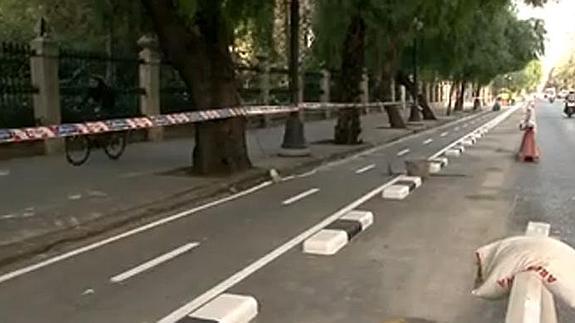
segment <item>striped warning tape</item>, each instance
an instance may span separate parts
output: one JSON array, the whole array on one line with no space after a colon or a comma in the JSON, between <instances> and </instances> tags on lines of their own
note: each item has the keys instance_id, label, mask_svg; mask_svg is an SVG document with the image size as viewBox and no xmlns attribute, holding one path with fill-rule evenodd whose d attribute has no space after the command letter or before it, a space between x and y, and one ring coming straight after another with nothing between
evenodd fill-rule
<instances>
[{"instance_id":1,"label":"striped warning tape","mask_svg":"<svg viewBox=\"0 0 575 323\"><path fill-rule=\"evenodd\" d=\"M372 108L394 103L379 103L357 104L335 103L303 103L298 106L248 106L235 108L215 109L171 114L129 118L112 119L90 122L62 124L57 125L10 129L0 129L0 143L8 143L58 138L81 135L96 134L110 132L161 127L223 119L240 116L251 116L273 114L281 114L293 112L303 109L334 109L347 107L352 108Z\"/></svg>"}]
</instances>

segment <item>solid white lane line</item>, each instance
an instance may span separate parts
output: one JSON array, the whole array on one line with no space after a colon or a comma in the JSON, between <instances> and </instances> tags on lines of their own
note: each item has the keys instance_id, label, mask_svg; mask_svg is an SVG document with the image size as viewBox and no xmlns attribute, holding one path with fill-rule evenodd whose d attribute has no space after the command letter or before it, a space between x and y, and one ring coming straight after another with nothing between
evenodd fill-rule
<instances>
[{"instance_id":1,"label":"solid white lane line","mask_svg":"<svg viewBox=\"0 0 575 323\"><path fill-rule=\"evenodd\" d=\"M442 133L441 133L440 137L444 137L448 135L450 133L448 132L444 132Z\"/></svg>"},{"instance_id":2,"label":"solid white lane line","mask_svg":"<svg viewBox=\"0 0 575 323\"><path fill-rule=\"evenodd\" d=\"M167 253L155 258L148 261L136 267L115 276L109 280L113 283L118 283L128 279L143 272L163 263L172 259L200 245L196 242L192 242L184 245Z\"/></svg>"},{"instance_id":3,"label":"solid white lane line","mask_svg":"<svg viewBox=\"0 0 575 323\"><path fill-rule=\"evenodd\" d=\"M0 276L0 284L12 279L39 269L75 256L117 241L131 236L177 220L204 210L236 199L255 192L263 188L272 185L271 180L260 184L249 189L212 202L187 210L159 220L109 238L88 245L59 255L41 262L10 272Z\"/></svg>"},{"instance_id":4,"label":"solid white lane line","mask_svg":"<svg viewBox=\"0 0 575 323\"><path fill-rule=\"evenodd\" d=\"M355 171L356 174L362 174L366 172L375 168L376 166L375 164L371 164L371 165L366 166Z\"/></svg>"},{"instance_id":5,"label":"solid white lane line","mask_svg":"<svg viewBox=\"0 0 575 323\"><path fill-rule=\"evenodd\" d=\"M405 149L397 153L397 156L400 157L405 155L409 153L410 151L410 149Z\"/></svg>"},{"instance_id":6,"label":"solid white lane line","mask_svg":"<svg viewBox=\"0 0 575 323\"><path fill-rule=\"evenodd\" d=\"M313 188L292 197L283 201L282 204L283 205L289 205L294 203L311 195L316 193L320 191L321 190L317 188Z\"/></svg>"},{"instance_id":7,"label":"solid white lane line","mask_svg":"<svg viewBox=\"0 0 575 323\"><path fill-rule=\"evenodd\" d=\"M229 289L290 250L338 219L379 194L385 189L395 183L399 177L396 177L388 182L374 189L358 199L339 210L314 226L275 249L216 285L193 300L177 309L158 321L156 323L174 323L193 312L222 293Z\"/></svg>"},{"instance_id":8,"label":"solid white lane line","mask_svg":"<svg viewBox=\"0 0 575 323\"><path fill-rule=\"evenodd\" d=\"M428 139L424 141L423 144L423 145L427 145L433 142L433 139Z\"/></svg>"}]
</instances>

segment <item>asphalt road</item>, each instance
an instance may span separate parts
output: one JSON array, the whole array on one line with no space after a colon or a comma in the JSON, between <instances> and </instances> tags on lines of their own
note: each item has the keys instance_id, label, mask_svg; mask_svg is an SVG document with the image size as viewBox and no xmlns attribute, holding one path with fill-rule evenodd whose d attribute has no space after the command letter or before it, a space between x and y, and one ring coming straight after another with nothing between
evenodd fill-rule
<instances>
[{"instance_id":1,"label":"asphalt road","mask_svg":"<svg viewBox=\"0 0 575 323\"><path fill-rule=\"evenodd\" d=\"M135 230L121 236L110 235L107 240L95 240L93 245L77 246L58 258L35 259L31 267L24 267L0 276L0 322L18 323L23 322L106 322L110 323L143 322L157 322L185 304L199 304L213 292L242 287L232 283L221 284L238 272L242 278L251 278L250 274L258 269L270 261L275 266L297 252L299 244L273 252L328 217L391 179L390 168L394 171L402 170L404 160L428 157L496 115L490 113L476 117L473 121L465 120L449 126L420 134L370 152L324 167L314 172L279 183L266 185L228 201L216 202L204 208L184 210L167 221ZM549 111L549 127L569 129L569 120L553 117ZM302 310L296 322L346 322L341 320L319 320ZM433 212L441 213L441 206L450 203L450 195L427 197L428 203L443 201ZM274 293L274 279L285 279L272 273L273 280L253 284L270 292ZM425 213L428 204L422 202L412 205L412 212ZM263 316L258 322L290 322L271 316ZM348 286L358 288L363 284L356 279L347 281ZM293 272L305 276L305 272L299 271L295 261ZM339 297L336 293L325 295L330 299ZM266 296L258 300L265 305ZM461 281L467 276L459 273ZM419 259L415 252L412 259ZM418 265L426 266L421 260Z\"/></svg>"}]
</instances>

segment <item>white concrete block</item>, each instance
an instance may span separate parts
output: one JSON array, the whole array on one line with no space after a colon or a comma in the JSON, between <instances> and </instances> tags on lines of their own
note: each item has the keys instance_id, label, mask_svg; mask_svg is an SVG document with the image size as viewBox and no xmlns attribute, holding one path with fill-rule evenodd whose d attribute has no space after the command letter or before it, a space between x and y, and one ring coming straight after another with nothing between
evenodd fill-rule
<instances>
[{"instance_id":1,"label":"white concrete block","mask_svg":"<svg viewBox=\"0 0 575 323\"><path fill-rule=\"evenodd\" d=\"M332 255L338 252L341 248L347 244L348 240L348 236L346 232L341 230L333 230L325 229L320 231L311 237L306 240L303 245L303 249L304 253L312 254L325 255Z\"/></svg>"},{"instance_id":2,"label":"white concrete block","mask_svg":"<svg viewBox=\"0 0 575 323\"><path fill-rule=\"evenodd\" d=\"M442 168L442 164L439 162L434 162L432 161L429 165L429 172L432 174L436 174L440 172Z\"/></svg>"},{"instance_id":3,"label":"white concrete block","mask_svg":"<svg viewBox=\"0 0 575 323\"><path fill-rule=\"evenodd\" d=\"M448 158L443 157L439 157L430 160L431 162L440 163L442 167L446 167L449 163L449 162Z\"/></svg>"},{"instance_id":4,"label":"white concrete block","mask_svg":"<svg viewBox=\"0 0 575 323\"><path fill-rule=\"evenodd\" d=\"M445 156L448 157L460 157L461 155L461 151L458 149L449 149L445 152Z\"/></svg>"},{"instance_id":5,"label":"white concrete block","mask_svg":"<svg viewBox=\"0 0 575 323\"><path fill-rule=\"evenodd\" d=\"M373 213L369 211L367 211L353 210L341 217L342 220L349 220L361 222L362 230L368 229L367 228L373 224L374 218Z\"/></svg>"},{"instance_id":6,"label":"white concrete block","mask_svg":"<svg viewBox=\"0 0 575 323\"><path fill-rule=\"evenodd\" d=\"M230 294L222 294L190 315L190 317L199 319L216 321L220 323L248 323L256 317L258 312L258 304L255 298L249 296Z\"/></svg>"},{"instance_id":7,"label":"white concrete block","mask_svg":"<svg viewBox=\"0 0 575 323\"><path fill-rule=\"evenodd\" d=\"M422 181L421 177L413 176L402 175L398 177L397 181L407 181L412 182L415 184L416 188L420 187L422 185Z\"/></svg>"},{"instance_id":8,"label":"white concrete block","mask_svg":"<svg viewBox=\"0 0 575 323\"><path fill-rule=\"evenodd\" d=\"M459 144L457 145L452 149L458 149L461 153L465 152L466 149L464 148L466 147L460 144Z\"/></svg>"},{"instance_id":9,"label":"white concrete block","mask_svg":"<svg viewBox=\"0 0 575 323\"><path fill-rule=\"evenodd\" d=\"M410 191L408 186L402 185L392 185L383 190L382 197L386 199L391 199L400 200L404 199L408 196Z\"/></svg>"},{"instance_id":10,"label":"white concrete block","mask_svg":"<svg viewBox=\"0 0 575 323\"><path fill-rule=\"evenodd\" d=\"M470 139L465 139L461 141L461 145L465 147L469 147L473 145L474 145L474 141Z\"/></svg>"}]
</instances>

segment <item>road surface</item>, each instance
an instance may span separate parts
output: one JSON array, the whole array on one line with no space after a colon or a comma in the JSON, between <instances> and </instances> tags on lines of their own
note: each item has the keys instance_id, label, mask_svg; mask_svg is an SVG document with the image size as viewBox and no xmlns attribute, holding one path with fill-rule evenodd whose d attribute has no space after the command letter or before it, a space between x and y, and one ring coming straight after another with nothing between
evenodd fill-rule
<instances>
[{"instance_id":1,"label":"road surface","mask_svg":"<svg viewBox=\"0 0 575 323\"><path fill-rule=\"evenodd\" d=\"M569 242L575 240L569 210L575 202L569 180L560 176L567 174L575 157L575 139L562 140L570 134L575 137L575 122L561 117L558 106L540 105L538 111L543 161L536 165L516 163L513 157L520 138L517 128L518 114L511 117L458 160L453 160L442 175L433 178L403 202L382 201L374 192L392 178L388 171L401 172L404 160L428 157L497 115L490 113L417 135L276 184L266 183L234 197L198 208L176 212L163 221L128 231L119 231L70 248L62 253L34 259L29 265L7 271L0 278L0 322L106 322L111 323L176 321L185 311L224 291L256 296L262 308L256 322L332 323L337 322L380 322L395 318L415 318L430 322L495 322L503 318L505 302L488 302L472 298L469 292L473 283L473 249L494 239L522 232L528 219L551 222L554 234ZM368 209L376 215L374 225L333 257L302 256L300 242L316 230L318 224L348 208ZM570 312L561 310L562 322L574 321ZM573 149L558 146L562 142Z\"/></svg>"}]
</instances>

